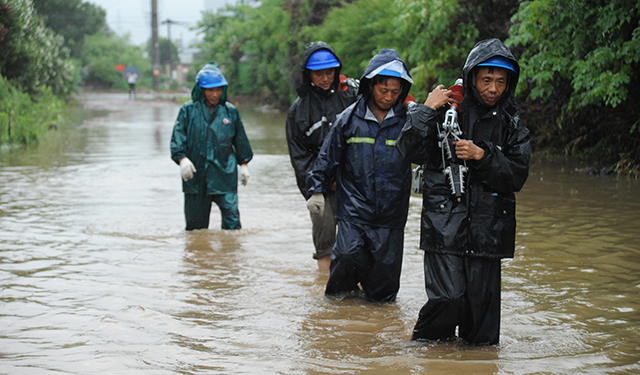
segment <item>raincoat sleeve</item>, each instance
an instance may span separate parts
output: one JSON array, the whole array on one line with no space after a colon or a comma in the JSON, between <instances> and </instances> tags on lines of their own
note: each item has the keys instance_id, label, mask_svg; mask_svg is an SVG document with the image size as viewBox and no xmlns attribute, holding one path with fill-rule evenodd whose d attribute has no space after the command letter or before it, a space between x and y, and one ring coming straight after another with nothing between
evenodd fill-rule
<instances>
[{"instance_id":1,"label":"raincoat sleeve","mask_svg":"<svg viewBox=\"0 0 640 375\"><path fill-rule=\"evenodd\" d=\"M234 147L238 164L245 164L249 162L253 157L253 153L243 125L242 121L238 112L235 107L231 107L230 112L233 117L234 124L236 124L236 132L234 142Z\"/></svg>"},{"instance_id":2,"label":"raincoat sleeve","mask_svg":"<svg viewBox=\"0 0 640 375\"><path fill-rule=\"evenodd\" d=\"M498 193L513 193L521 190L528 176L531 150L529 130L521 123L520 119L516 115L511 121L511 125L505 145L501 147L491 142L485 141L481 142L477 145L483 148L485 153L481 160L475 161L470 161L468 164L475 172L480 181Z\"/></svg>"},{"instance_id":3,"label":"raincoat sleeve","mask_svg":"<svg viewBox=\"0 0 640 375\"><path fill-rule=\"evenodd\" d=\"M187 139L188 115L187 106L185 105L181 107L181 108L174 124L172 136L170 144L171 158L177 164L179 164L181 159L188 156L187 151Z\"/></svg>"},{"instance_id":4,"label":"raincoat sleeve","mask_svg":"<svg viewBox=\"0 0 640 375\"><path fill-rule=\"evenodd\" d=\"M326 192L335 180L339 165L346 146L346 142L342 134L345 123L351 116L347 113L343 113L338 121L334 125L329 132L322 146L319 154L312 169L307 176L307 199L315 193L322 193Z\"/></svg>"},{"instance_id":5,"label":"raincoat sleeve","mask_svg":"<svg viewBox=\"0 0 640 375\"><path fill-rule=\"evenodd\" d=\"M299 189L303 195L306 195L306 181L305 181L307 172L311 167L315 159L315 155L313 151L306 146L303 141L304 138L302 129L296 124L296 115L299 108L300 98L298 98L289 109L286 122L286 136L291 163L294 170L297 184Z\"/></svg>"},{"instance_id":6,"label":"raincoat sleeve","mask_svg":"<svg viewBox=\"0 0 640 375\"><path fill-rule=\"evenodd\" d=\"M431 108L422 104L418 104L407 113L407 120L396 143L396 147L400 153L407 161L417 164L425 164L434 151L437 146L437 137L436 132L437 126L438 112Z\"/></svg>"}]
</instances>

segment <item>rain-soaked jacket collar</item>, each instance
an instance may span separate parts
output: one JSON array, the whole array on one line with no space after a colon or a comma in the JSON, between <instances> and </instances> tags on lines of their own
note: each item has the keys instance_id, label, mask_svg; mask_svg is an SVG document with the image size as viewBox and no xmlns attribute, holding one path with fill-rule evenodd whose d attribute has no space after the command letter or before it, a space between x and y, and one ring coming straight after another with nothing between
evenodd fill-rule
<instances>
[{"instance_id":1,"label":"rain-soaked jacket collar","mask_svg":"<svg viewBox=\"0 0 640 375\"><path fill-rule=\"evenodd\" d=\"M203 100L204 96L201 91L201 89L198 84L197 79L191 92L191 96L193 103L198 101ZM221 71L216 62L208 62L204 67L200 69L199 73L205 71L209 70L210 71L214 71L219 74L222 75ZM223 93L218 104L224 104L227 99L227 86L223 86Z\"/></svg>"},{"instance_id":2,"label":"rain-soaked jacket collar","mask_svg":"<svg viewBox=\"0 0 640 375\"><path fill-rule=\"evenodd\" d=\"M474 80L471 74L476 66L490 58L498 56L506 59L513 63L515 72L509 71L508 80L508 86L502 97L497 105L499 106L507 101L517 109L520 109L515 100L515 90L518 82L520 70L518 62L509 49L505 46L503 42L496 38L484 40L479 42L473 47L468 56L463 69L464 93L465 99L474 97L473 93L474 89Z\"/></svg>"},{"instance_id":3,"label":"rain-soaked jacket collar","mask_svg":"<svg viewBox=\"0 0 640 375\"><path fill-rule=\"evenodd\" d=\"M371 59L367 68L361 78L358 94L361 94L366 97L370 94L370 82L373 77L377 75L385 69L391 70L400 74L398 78L405 81L402 85L403 89L398 101L403 103L413 83L413 82L406 66L395 50L391 49L383 49Z\"/></svg>"},{"instance_id":4,"label":"rain-soaked jacket collar","mask_svg":"<svg viewBox=\"0 0 640 375\"><path fill-rule=\"evenodd\" d=\"M340 64L340 66L336 68L334 80L331 88L335 90L337 89L340 81L340 73L342 68L342 64L335 52L326 42L320 41L307 44L304 51L301 67L302 82L296 89L298 96L303 97L313 88L311 79L309 75L309 70L305 68L311 55L315 52L322 49L330 51L336 58ZM317 88L318 91L323 89Z\"/></svg>"}]
</instances>

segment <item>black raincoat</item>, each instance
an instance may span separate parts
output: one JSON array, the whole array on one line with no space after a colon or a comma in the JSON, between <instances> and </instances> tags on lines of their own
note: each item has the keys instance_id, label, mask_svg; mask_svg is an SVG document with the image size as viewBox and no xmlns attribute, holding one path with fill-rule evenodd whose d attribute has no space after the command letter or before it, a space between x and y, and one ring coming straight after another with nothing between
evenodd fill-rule
<instances>
[{"instance_id":1,"label":"black raincoat","mask_svg":"<svg viewBox=\"0 0 640 375\"><path fill-rule=\"evenodd\" d=\"M516 227L515 213L516 207L515 193L523 187L528 175L531 148L528 129L522 124L518 115L519 109L514 97L519 74L519 66L515 58L502 42L495 38L477 43L470 53L463 69L464 95L459 122L463 134L461 138L471 140L485 151L482 160L467 161L466 192L459 203L452 195L446 177L443 173L441 152L437 140L437 123L443 123L445 108L436 111L424 105L418 105L411 111L396 146L409 162L425 165L423 185L423 203L420 248L428 252L486 258L508 258L514 255ZM472 74L476 65L494 56L504 57L513 63L516 72L509 72L508 86L496 106L489 108L474 98L475 83Z\"/></svg>"},{"instance_id":2,"label":"black raincoat","mask_svg":"<svg viewBox=\"0 0 640 375\"><path fill-rule=\"evenodd\" d=\"M406 119L406 114L403 103L411 86L410 82L404 81L402 94L392 109L395 115L384 120L381 126L377 122L365 118L370 91L370 80L367 75L385 64L395 60L402 61L394 50L383 49L371 61L360 81L359 91L360 97L357 102L350 106L342 113L329 133L316 162L307 179L307 198L313 194L326 192L336 180L337 219L379 227L403 228L406 222L410 192L410 164L402 156L394 146Z\"/></svg>"},{"instance_id":3,"label":"black raincoat","mask_svg":"<svg viewBox=\"0 0 640 375\"><path fill-rule=\"evenodd\" d=\"M286 135L291 162L294 169L298 188L305 197L307 192L305 183L306 177L316 159L325 138L335 121L337 115L356 100L356 90L350 87L343 91L339 89L341 66L336 68L334 81L330 89L326 90L313 86L309 74L309 70L305 68L309 58L314 52L324 49L330 51L339 60L331 47L326 42L315 42L307 45L305 49L301 68L302 82L297 88L298 97L289 109L286 124Z\"/></svg>"},{"instance_id":4,"label":"black raincoat","mask_svg":"<svg viewBox=\"0 0 640 375\"><path fill-rule=\"evenodd\" d=\"M528 176L531 150L528 131L518 116L519 108L513 96L520 71L518 63L506 46L498 38L478 42L469 54L463 70L464 94L459 121L463 139L471 140L485 151L481 160L467 160L466 191L459 202L452 194L446 176L442 171L443 161L437 138L437 124L444 121L445 108L436 111L424 105L419 105L409 112L409 117L395 146L411 162L424 165L423 196L420 248L425 250L425 284L428 300L419 313L412 339L444 340L454 336L457 325L459 336L470 344L489 345L498 344L500 333L500 258L514 257L516 226L515 212L516 208L515 192L521 189ZM497 55L512 61L515 72L509 72L506 90L493 108L476 98L474 77L477 65Z\"/></svg>"}]
</instances>

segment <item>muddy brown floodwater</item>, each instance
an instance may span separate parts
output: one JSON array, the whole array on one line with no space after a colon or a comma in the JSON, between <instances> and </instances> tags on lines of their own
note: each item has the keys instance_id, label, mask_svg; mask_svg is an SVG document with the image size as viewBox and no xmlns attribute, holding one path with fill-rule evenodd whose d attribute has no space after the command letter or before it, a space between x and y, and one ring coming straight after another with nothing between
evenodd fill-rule
<instances>
[{"instance_id":1,"label":"muddy brown floodwater","mask_svg":"<svg viewBox=\"0 0 640 375\"><path fill-rule=\"evenodd\" d=\"M169 143L178 103L128 100L126 94L86 94L81 103L101 116L50 133L38 148L0 151L0 374L566 374L640 374L640 184L635 180L575 173L576 165L534 160L528 182L518 196L518 229L516 258L503 261L502 343L496 347L471 347L458 342L430 345L408 341L413 325L426 296L423 285L422 254L418 247L420 198L412 198L407 228L401 288L395 304L377 305L354 299L337 302L323 297L327 276L318 273L312 255L309 215L295 184L284 138L284 113L261 113L246 102L238 106L255 153L248 186L239 188L242 231L221 231L218 209L213 209L210 229L185 233L179 168L169 158Z\"/></svg>"}]
</instances>

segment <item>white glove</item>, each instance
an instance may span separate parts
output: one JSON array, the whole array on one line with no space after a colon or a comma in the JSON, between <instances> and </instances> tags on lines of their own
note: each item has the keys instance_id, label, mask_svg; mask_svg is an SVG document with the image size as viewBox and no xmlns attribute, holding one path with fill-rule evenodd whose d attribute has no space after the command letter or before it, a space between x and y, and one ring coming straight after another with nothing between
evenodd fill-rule
<instances>
[{"instance_id":1,"label":"white glove","mask_svg":"<svg viewBox=\"0 0 640 375\"><path fill-rule=\"evenodd\" d=\"M322 215L322 214L324 210L325 202L324 195L321 193L315 193L308 199L307 203L307 207L309 211L313 214L317 214Z\"/></svg>"},{"instance_id":2,"label":"white glove","mask_svg":"<svg viewBox=\"0 0 640 375\"><path fill-rule=\"evenodd\" d=\"M180 161L180 173L183 180L186 181L192 179L194 174L196 170L192 162L186 157Z\"/></svg>"},{"instance_id":3,"label":"white glove","mask_svg":"<svg viewBox=\"0 0 640 375\"><path fill-rule=\"evenodd\" d=\"M240 166L239 171L239 179L242 185L245 186L247 185L250 175L248 169L248 165L244 164Z\"/></svg>"}]
</instances>

